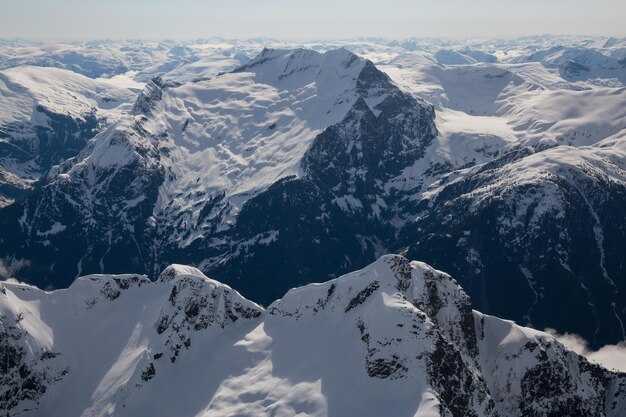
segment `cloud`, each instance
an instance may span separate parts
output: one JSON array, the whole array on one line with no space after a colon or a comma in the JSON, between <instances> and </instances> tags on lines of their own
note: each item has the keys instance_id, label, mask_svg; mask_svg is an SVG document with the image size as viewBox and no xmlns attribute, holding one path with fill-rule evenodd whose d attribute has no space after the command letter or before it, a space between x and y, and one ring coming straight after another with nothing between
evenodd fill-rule
<instances>
[{"instance_id":1,"label":"cloud","mask_svg":"<svg viewBox=\"0 0 626 417\"><path fill-rule=\"evenodd\" d=\"M568 349L584 356L590 361L603 366L608 369L626 372L626 340L614 345L606 345L597 350L593 350L589 349L587 341L579 335L567 333L563 334L558 333L553 329L549 328L544 330L554 337Z\"/></svg>"},{"instance_id":2,"label":"cloud","mask_svg":"<svg viewBox=\"0 0 626 417\"><path fill-rule=\"evenodd\" d=\"M10 277L11 279L11 273L10 275L9 270L2 259L0 259L0 280L8 280Z\"/></svg>"},{"instance_id":3,"label":"cloud","mask_svg":"<svg viewBox=\"0 0 626 417\"><path fill-rule=\"evenodd\" d=\"M0 259L0 280L15 282L16 281L15 276L21 269L30 266L30 261L24 259L18 260L14 260L8 264L2 259Z\"/></svg>"}]
</instances>

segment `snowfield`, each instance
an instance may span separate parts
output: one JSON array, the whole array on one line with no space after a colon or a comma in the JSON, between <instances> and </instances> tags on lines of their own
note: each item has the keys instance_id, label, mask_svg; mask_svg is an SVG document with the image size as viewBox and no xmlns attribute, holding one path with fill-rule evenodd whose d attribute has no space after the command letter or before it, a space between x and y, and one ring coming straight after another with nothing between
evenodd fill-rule
<instances>
[{"instance_id":1,"label":"snowfield","mask_svg":"<svg viewBox=\"0 0 626 417\"><path fill-rule=\"evenodd\" d=\"M152 117L144 127L154 136L166 137L171 159L165 166L176 178L175 183L166 183L159 192L164 205L173 206L181 212L189 212L197 201L176 197L182 189L192 194L202 194L202 200L221 192L233 203L234 215L247 200L282 178L299 174L299 163L311 142L323 129L342 120L357 98L355 94L357 77L365 62L346 51L339 50L323 54L302 50L289 51L267 50L236 72L168 89L163 100L151 112ZM165 208L156 207L157 216ZM343 68L339 74L336 67Z\"/></svg>"}]
</instances>

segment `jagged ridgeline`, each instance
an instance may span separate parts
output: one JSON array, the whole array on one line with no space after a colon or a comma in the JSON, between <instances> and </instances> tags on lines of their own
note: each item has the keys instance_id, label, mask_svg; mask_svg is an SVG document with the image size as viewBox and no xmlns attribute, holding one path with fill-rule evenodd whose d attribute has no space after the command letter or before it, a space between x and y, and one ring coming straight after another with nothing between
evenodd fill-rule
<instances>
[{"instance_id":1,"label":"jagged ridgeline","mask_svg":"<svg viewBox=\"0 0 626 417\"><path fill-rule=\"evenodd\" d=\"M0 255L10 267L20 265L17 277L45 288L67 287L79 274L139 272L154 278L171 262L193 265L265 306L293 287L361 268L383 253L403 253L454 274L482 311L536 326L581 334L595 346L626 338L626 251L626 176L619 124L560 131L553 143L540 137L551 122L532 121L525 110L509 121L527 136L470 135L455 139L436 128L434 107L402 88L369 61L343 49L320 53L305 49L287 50L267 49L241 67L211 78L201 77L182 83L164 76L151 79L131 106L123 104L124 93L117 91L108 101L96 100L81 89L76 119L92 106L109 120L108 127L88 142L69 141L65 153L53 151L37 171L56 164L25 198L0 210ZM434 98L447 104L446 117L475 114L498 117L495 99L513 88L521 96L545 92L546 108L575 104L568 113L579 113L601 99L618 112L621 92L606 88L576 91L570 68L565 90L552 91L527 80L528 74L490 65L446 66L458 59L489 59L466 51L465 57L447 52L435 57L443 64L419 67L440 80L445 94ZM91 117L82 117L80 124L64 123L71 135L85 139L94 133ZM10 195L19 196L34 184L11 178ZM569 55L581 61L586 55L566 50L553 57L559 69ZM104 87L83 77L75 80L87 91ZM507 96L506 110L516 114L519 103ZM531 74L543 83L554 79L541 72Z\"/></svg>"},{"instance_id":2,"label":"jagged ridgeline","mask_svg":"<svg viewBox=\"0 0 626 417\"><path fill-rule=\"evenodd\" d=\"M609 371L568 350L549 335L472 310L469 298L452 277L420 262L411 262L401 256L387 255L363 269L327 282L293 289L266 309L248 300L228 286L208 278L196 268L178 265L168 266L154 283L140 275L92 275L79 278L68 289L46 292L27 285L12 283L0 284L0 410L8 415L59 417L116 415L121 416L232 416L236 415L405 416L487 417L594 416L619 417L626 413L626 375Z\"/></svg>"}]
</instances>

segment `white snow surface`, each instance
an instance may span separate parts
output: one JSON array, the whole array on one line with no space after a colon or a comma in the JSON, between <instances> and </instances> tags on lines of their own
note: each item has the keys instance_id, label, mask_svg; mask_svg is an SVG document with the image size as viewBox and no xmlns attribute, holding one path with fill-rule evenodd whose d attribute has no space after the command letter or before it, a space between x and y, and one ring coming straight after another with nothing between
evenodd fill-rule
<instances>
[{"instance_id":1,"label":"white snow surface","mask_svg":"<svg viewBox=\"0 0 626 417\"><path fill-rule=\"evenodd\" d=\"M158 110L159 114L148 121L147 126L155 135L166 132L174 151L171 167L183 183L177 184L176 189L184 189L193 182L198 182L198 188L206 190L228 190L228 195L251 194L268 186L284 176L298 174L298 163L314 137L326 127L341 120L355 101L355 81L365 61L345 51L335 51L322 54L311 51L298 50L294 51L270 51L257 57L243 72L225 74L206 81L185 84L181 87L168 89Z\"/></svg>"},{"instance_id":2,"label":"white snow surface","mask_svg":"<svg viewBox=\"0 0 626 417\"><path fill-rule=\"evenodd\" d=\"M518 161L502 179L503 183L513 184L527 181L528 177L567 172L568 167L586 166L589 162L616 181L623 181L623 170L625 166L623 138L626 133L626 88L620 83L610 86L564 79L549 63L522 60L518 62L480 63L445 65L434 63L421 52L399 54L387 61L377 64L402 88L434 104L437 111L436 123L439 135L426 152L426 156L393 181L387 188L412 189L414 199L430 198L442 189L436 183L443 178L445 184L471 175L482 165L515 150L528 146L538 149L552 148ZM432 172L432 167L446 166L444 177L440 171Z\"/></svg>"},{"instance_id":3,"label":"white snow surface","mask_svg":"<svg viewBox=\"0 0 626 417\"><path fill-rule=\"evenodd\" d=\"M159 201L154 209L155 218L179 214L184 224L195 224L203 202L216 195L223 193L228 206L223 226L232 223L242 205L249 199L282 178L300 175L300 161L315 137L327 127L341 121L359 98L356 83L366 61L342 48L324 53L301 49L291 50L267 49L238 71L166 86L148 115L127 115L112 128L95 139L96 144L89 147L78 160L80 165L88 163L94 171L113 164L122 165L130 162L129 153L119 152L114 147L129 147L123 140L111 141L107 138L138 135L131 128L139 122L149 141L163 151L160 163L168 173L159 193ZM365 100L372 108L385 98L377 90L365 94ZM149 83L143 94L149 96L156 94L157 87ZM223 203L216 210L223 211Z\"/></svg>"},{"instance_id":4,"label":"white snow surface","mask_svg":"<svg viewBox=\"0 0 626 417\"><path fill-rule=\"evenodd\" d=\"M95 108L102 111L104 117L119 118L122 112L128 111L134 95L128 88L121 88L106 79L95 80L65 69L28 66L5 69L0 72L0 124L8 124L14 122L26 122L30 120L35 106L39 105L54 113L80 118Z\"/></svg>"}]
</instances>

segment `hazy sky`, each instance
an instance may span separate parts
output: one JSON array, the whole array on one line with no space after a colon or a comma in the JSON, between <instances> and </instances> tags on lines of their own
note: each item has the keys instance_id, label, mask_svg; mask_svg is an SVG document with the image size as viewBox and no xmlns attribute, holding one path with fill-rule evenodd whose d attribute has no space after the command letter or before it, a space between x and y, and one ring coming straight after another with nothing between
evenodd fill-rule
<instances>
[{"instance_id":1,"label":"hazy sky","mask_svg":"<svg viewBox=\"0 0 626 417\"><path fill-rule=\"evenodd\" d=\"M511 37L536 34L593 34L617 36L626 36L626 0L339 0L66 0L0 0L0 37L8 38L19 37L41 39L142 38L194 38L212 36L239 38L262 36L297 39L373 36L393 38L417 36L448 37Z\"/></svg>"}]
</instances>

